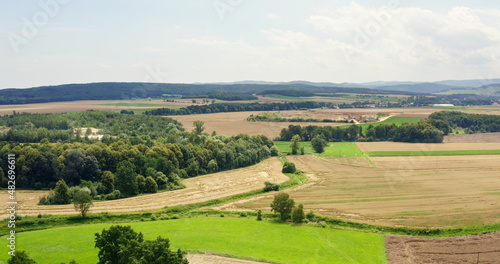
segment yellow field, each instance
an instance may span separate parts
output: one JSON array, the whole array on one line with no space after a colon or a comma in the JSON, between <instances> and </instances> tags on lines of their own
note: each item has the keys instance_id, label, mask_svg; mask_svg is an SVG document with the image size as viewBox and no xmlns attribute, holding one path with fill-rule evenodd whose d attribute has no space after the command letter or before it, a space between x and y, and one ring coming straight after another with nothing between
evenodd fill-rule
<instances>
[{"instance_id":1,"label":"yellow field","mask_svg":"<svg viewBox=\"0 0 500 264\"><path fill-rule=\"evenodd\" d=\"M289 159L296 164L298 168L306 172L310 182L287 191L297 203L303 203L306 210L312 209L318 214L349 220L380 225L420 227L455 227L476 224L487 224L496 223L500 216L500 178L498 174L500 167L500 155L487 156L408 157L391 157L371 158L377 167L373 169L364 158L327 158L312 156L290 156ZM262 196L219 206L218 209L244 209L251 210L264 209L268 210L273 197L271 193Z\"/></svg>"},{"instance_id":2,"label":"yellow field","mask_svg":"<svg viewBox=\"0 0 500 264\"><path fill-rule=\"evenodd\" d=\"M411 143L389 142L357 142L356 144L362 152L383 151L443 151L466 150L500 150L500 143L447 143L443 144L439 143Z\"/></svg>"}]
</instances>

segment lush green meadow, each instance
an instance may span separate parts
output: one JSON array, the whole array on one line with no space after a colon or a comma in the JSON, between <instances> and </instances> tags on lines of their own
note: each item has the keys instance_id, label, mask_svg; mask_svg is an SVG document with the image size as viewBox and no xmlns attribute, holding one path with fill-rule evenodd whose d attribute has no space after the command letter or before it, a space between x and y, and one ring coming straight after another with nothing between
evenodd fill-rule
<instances>
[{"instance_id":1,"label":"lush green meadow","mask_svg":"<svg viewBox=\"0 0 500 264\"><path fill-rule=\"evenodd\" d=\"M311 226L300 226L250 219L236 218L202 217L171 220L126 223L135 230L143 233L146 239L151 240L159 236L169 238L173 247L189 251L207 251L225 255L277 263L326 263L330 264L341 263L386 263L384 236L377 234L315 227ZM40 264L51 264L65 262L75 259L80 264L97 263L97 251L94 247L94 234L113 224L95 224L89 225L55 228L44 230L25 232L17 234L17 250L25 250L29 252L30 256ZM0 258L0 263L7 260L8 254L4 251Z\"/></svg>"},{"instance_id":2,"label":"lush green meadow","mask_svg":"<svg viewBox=\"0 0 500 264\"><path fill-rule=\"evenodd\" d=\"M325 152L320 154L314 152L310 142L301 142L301 146L304 147L304 154L309 155L315 155L323 157L362 157L364 153L362 153L354 142L338 142L328 143L327 147L325 147ZM275 145L276 145L280 152L287 153L291 152L290 144L292 143L289 141L275 141Z\"/></svg>"},{"instance_id":3,"label":"lush green meadow","mask_svg":"<svg viewBox=\"0 0 500 264\"><path fill-rule=\"evenodd\" d=\"M368 127L371 125L375 126L381 124L395 124L396 126L400 126L403 124L417 123L424 118L408 117L402 117L394 116L380 122L371 123L357 124L355 124L362 127L363 134L364 133L365 133ZM341 127L347 127L351 125L345 125L343 126L338 126Z\"/></svg>"},{"instance_id":4,"label":"lush green meadow","mask_svg":"<svg viewBox=\"0 0 500 264\"><path fill-rule=\"evenodd\" d=\"M367 156L378 157L403 156L442 156L465 155L496 155L500 154L500 150L454 150L452 151L380 151L366 152Z\"/></svg>"}]
</instances>

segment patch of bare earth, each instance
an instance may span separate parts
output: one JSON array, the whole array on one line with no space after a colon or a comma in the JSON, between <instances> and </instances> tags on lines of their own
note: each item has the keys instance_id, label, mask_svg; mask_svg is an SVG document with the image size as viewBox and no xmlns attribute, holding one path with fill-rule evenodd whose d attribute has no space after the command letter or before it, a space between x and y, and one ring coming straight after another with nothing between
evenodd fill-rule
<instances>
[{"instance_id":1,"label":"patch of bare earth","mask_svg":"<svg viewBox=\"0 0 500 264\"><path fill-rule=\"evenodd\" d=\"M427 264L431 263L448 264L496 264L500 263L500 233L487 234L461 237L434 238L386 235L386 247L389 264Z\"/></svg>"},{"instance_id":2,"label":"patch of bare earth","mask_svg":"<svg viewBox=\"0 0 500 264\"><path fill-rule=\"evenodd\" d=\"M256 165L229 171L200 176L184 180L185 189L138 196L124 199L96 202L90 210L91 213L108 212L129 212L153 210L171 206L196 203L229 196L254 190L264 187L264 182L268 181L272 182L281 183L286 181L290 178L281 173L282 165L278 158L270 158ZM60 205L42 206L36 204L43 193L37 192L30 192L32 196L29 201L18 206L18 214L22 215L55 214L75 214L77 213L72 205ZM0 213L0 219L7 217L7 211L3 207ZM19 199L29 199L20 197L24 192L20 190L17 195ZM26 192L26 196L31 195Z\"/></svg>"},{"instance_id":3,"label":"patch of bare earth","mask_svg":"<svg viewBox=\"0 0 500 264\"><path fill-rule=\"evenodd\" d=\"M498 133L487 133L473 134L461 135L445 136L443 143L500 143L500 132L496 132Z\"/></svg>"},{"instance_id":4,"label":"patch of bare earth","mask_svg":"<svg viewBox=\"0 0 500 264\"><path fill-rule=\"evenodd\" d=\"M187 258L190 264L260 264L265 262L259 262L247 260L232 258L208 254L189 254L188 253Z\"/></svg>"},{"instance_id":5,"label":"patch of bare earth","mask_svg":"<svg viewBox=\"0 0 500 264\"><path fill-rule=\"evenodd\" d=\"M383 151L444 151L467 150L500 150L500 143L475 143L474 142L466 143L459 142L453 143L411 143L389 142L355 142L362 152ZM499 142L500 142L500 132L499 134Z\"/></svg>"}]
</instances>

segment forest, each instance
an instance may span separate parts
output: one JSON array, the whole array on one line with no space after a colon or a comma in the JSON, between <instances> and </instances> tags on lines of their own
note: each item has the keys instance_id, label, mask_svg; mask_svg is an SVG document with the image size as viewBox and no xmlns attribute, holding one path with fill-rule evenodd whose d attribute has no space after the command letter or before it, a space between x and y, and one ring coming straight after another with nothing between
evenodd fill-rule
<instances>
[{"instance_id":1,"label":"forest","mask_svg":"<svg viewBox=\"0 0 500 264\"><path fill-rule=\"evenodd\" d=\"M225 92L216 93L214 92L215 93L200 94L188 95L182 96L182 99L189 99L200 98L215 99L229 101L235 101L254 100L258 100L258 97L248 94L229 93Z\"/></svg>"},{"instance_id":2,"label":"forest","mask_svg":"<svg viewBox=\"0 0 500 264\"><path fill-rule=\"evenodd\" d=\"M278 153L273 141L264 136L251 136L242 135L230 137L203 133L203 122L198 122L199 127L193 132L186 132L179 123L171 119L144 115L128 115L109 112L88 111L79 113L53 114L17 114L0 118L3 126L11 127L0 142L0 155L16 154L16 184L17 188L36 189L54 188L58 181L63 180L70 186L88 187L96 199L113 199L137 195L142 192L152 192L145 189L146 183L157 186L157 190L171 190L183 187L181 179L209 173L249 166ZM69 138L52 140L48 138L40 139L39 129L45 131L49 136L54 131L63 131L82 126L92 126L110 134L101 141L76 133L68 133ZM7 161L3 159L0 162L0 186L5 187L6 181ZM23 134L25 143L14 142L11 136ZM11 135L12 130L19 131Z\"/></svg>"},{"instance_id":3,"label":"forest","mask_svg":"<svg viewBox=\"0 0 500 264\"><path fill-rule=\"evenodd\" d=\"M204 114L210 113L231 112L256 111L278 111L293 110L310 109L326 107L329 108L335 107L333 103L316 102L307 101L305 102L296 102L274 103L219 103L204 105L195 105L177 109L162 108L143 112L147 115L181 115Z\"/></svg>"},{"instance_id":4,"label":"forest","mask_svg":"<svg viewBox=\"0 0 500 264\"><path fill-rule=\"evenodd\" d=\"M299 125L291 125L287 128L281 130L280 137L275 140L284 141L290 141L294 135L299 135L302 140L307 141L311 141L314 137L319 136L325 140L331 142L354 141L388 141L418 143L442 143L444 135L448 134L449 128L442 122L425 119L416 124L404 124L399 127L393 124L386 124L372 125L368 126L365 134L363 134L362 127L357 125L351 125L347 127L319 126L307 126L303 127ZM436 126L440 127L442 130L438 129Z\"/></svg>"},{"instance_id":5,"label":"forest","mask_svg":"<svg viewBox=\"0 0 500 264\"><path fill-rule=\"evenodd\" d=\"M100 83L76 84L69 84L53 86L47 86L24 89L4 89L0 90L0 105L5 104L23 104L67 101L86 100L122 100L138 98L164 98L166 94L173 94L185 96L191 95L213 93L234 93L250 95L255 94L260 94L264 91L271 90L306 90L312 93L350 93L373 94L386 94L417 95L418 93L399 91L391 91L363 88L322 87L304 84L193 84L169 83L133 83L104 82Z\"/></svg>"},{"instance_id":6,"label":"forest","mask_svg":"<svg viewBox=\"0 0 500 264\"><path fill-rule=\"evenodd\" d=\"M455 127L459 127L464 129L465 133L470 134L477 133L500 132L500 116L496 115L478 114L470 114L457 111L443 111L441 112L437 112L430 115L428 119L435 120L439 120L446 123L450 126Z\"/></svg>"}]
</instances>

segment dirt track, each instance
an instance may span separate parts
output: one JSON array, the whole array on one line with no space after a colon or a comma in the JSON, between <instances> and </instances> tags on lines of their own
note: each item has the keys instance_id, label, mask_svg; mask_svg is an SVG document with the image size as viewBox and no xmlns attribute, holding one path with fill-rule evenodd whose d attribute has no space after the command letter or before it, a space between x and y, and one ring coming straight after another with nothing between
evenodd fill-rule
<instances>
[{"instance_id":1,"label":"dirt track","mask_svg":"<svg viewBox=\"0 0 500 264\"><path fill-rule=\"evenodd\" d=\"M489 234L461 237L433 238L388 235L386 238L386 245L388 261L392 264L429 264L433 263L440 264L496 264L500 263L500 233Z\"/></svg>"},{"instance_id":2,"label":"dirt track","mask_svg":"<svg viewBox=\"0 0 500 264\"><path fill-rule=\"evenodd\" d=\"M91 213L108 212L131 212L158 209L168 206L196 203L246 192L264 187L264 181L281 183L290 179L281 173L282 165L278 158L271 158L256 165L240 169L201 176L184 180L186 188L179 190L139 196L129 198L110 201L95 202L90 211ZM17 195L18 201L18 213L22 215L54 214L77 214L72 205L64 205L42 206L36 205L40 196L42 196L47 193L33 192L29 192L31 195L19 191ZM2 190L0 203L7 204L7 196ZM0 212L0 219L7 217L6 210L2 209Z\"/></svg>"},{"instance_id":3,"label":"dirt track","mask_svg":"<svg viewBox=\"0 0 500 264\"><path fill-rule=\"evenodd\" d=\"M258 262L247 260L237 259L233 258L223 257L215 255L205 254L188 254L187 259L188 259L190 264L261 264L265 262Z\"/></svg>"}]
</instances>

